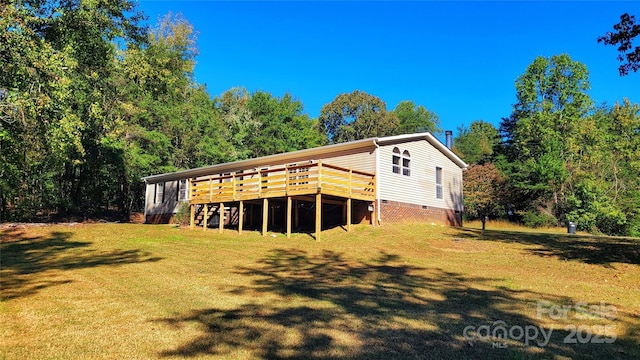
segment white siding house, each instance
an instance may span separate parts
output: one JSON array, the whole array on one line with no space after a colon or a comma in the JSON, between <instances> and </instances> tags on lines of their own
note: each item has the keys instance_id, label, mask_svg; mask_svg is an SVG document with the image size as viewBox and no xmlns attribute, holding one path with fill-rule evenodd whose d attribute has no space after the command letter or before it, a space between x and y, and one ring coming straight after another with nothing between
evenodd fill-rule
<instances>
[{"instance_id":1,"label":"white siding house","mask_svg":"<svg viewBox=\"0 0 640 360\"><path fill-rule=\"evenodd\" d=\"M149 223L168 222L177 211L181 202L189 200L194 193L196 184L233 182L233 197L217 200L211 194L211 203L224 203L226 209L225 226L233 226L233 209L243 208L243 212L262 211L266 222L267 201L263 208L259 202L265 195L258 188L255 198L239 198L238 194L249 187L248 178L260 177L263 184L269 179L282 179L282 192L277 196L271 196L271 211L276 215L269 216L271 227L284 222L281 209L289 199L289 180L296 178L291 174L301 171L319 184L324 179L323 194L331 175L341 171L351 186L351 176L369 176L373 184L365 189L373 192L359 197L350 189L340 192L337 186L322 199L323 227L327 221L340 223L340 216L351 215L346 223L368 221L375 223L403 221L407 220L431 222L457 226L461 225L463 205L462 196L462 172L468 166L447 147L428 132L387 137L366 139L210 166L176 172L145 177L146 189L145 221ZM300 210L300 226L304 226L306 210L305 203L313 200L308 195L293 196L296 221ZM241 200L246 200L249 205L248 210L242 205L238 206ZM354 204L349 206L348 213L344 208L353 200ZM334 185L342 183L338 179Z\"/></svg>"}]
</instances>

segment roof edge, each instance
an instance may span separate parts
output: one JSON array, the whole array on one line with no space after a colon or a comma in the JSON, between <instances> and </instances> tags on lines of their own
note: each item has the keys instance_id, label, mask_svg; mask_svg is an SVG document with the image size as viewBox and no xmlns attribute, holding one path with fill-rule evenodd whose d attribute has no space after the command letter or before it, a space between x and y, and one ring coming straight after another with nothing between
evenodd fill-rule
<instances>
[{"instance_id":1,"label":"roof edge","mask_svg":"<svg viewBox=\"0 0 640 360\"><path fill-rule=\"evenodd\" d=\"M401 141L408 141L412 140L423 139L427 140L430 144L440 151L462 169L464 170L469 166L450 149L433 135L429 132L424 132L422 133L418 133L398 135L386 137L378 138L377 142L382 145L384 144L393 143Z\"/></svg>"},{"instance_id":2,"label":"roof edge","mask_svg":"<svg viewBox=\"0 0 640 360\"><path fill-rule=\"evenodd\" d=\"M405 141L424 139L446 156L462 169L464 170L469 166L465 162L449 149L439 140L429 132L405 134L385 137L368 138L344 143L334 144L265 156L256 158L241 160L167 173L152 175L141 178L147 183L152 183L162 181L168 181L203 176L236 168L249 168L257 166L263 166L272 165L268 162L281 162L290 159L302 156L307 156L311 157L317 154L321 154L328 151L336 151L363 148L370 146L381 145Z\"/></svg>"},{"instance_id":3,"label":"roof edge","mask_svg":"<svg viewBox=\"0 0 640 360\"><path fill-rule=\"evenodd\" d=\"M142 178L147 184L164 180L175 180L206 175L217 172L222 172L228 169L239 168L248 168L256 166L264 166L271 165L270 162L279 162L302 156L307 156L311 157L317 154L321 154L328 151L336 151L363 148L375 145L376 138L368 138L345 143L334 144L288 152L269 155L261 157L248 159L196 168L167 173L152 175Z\"/></svg>"}]
</instances>

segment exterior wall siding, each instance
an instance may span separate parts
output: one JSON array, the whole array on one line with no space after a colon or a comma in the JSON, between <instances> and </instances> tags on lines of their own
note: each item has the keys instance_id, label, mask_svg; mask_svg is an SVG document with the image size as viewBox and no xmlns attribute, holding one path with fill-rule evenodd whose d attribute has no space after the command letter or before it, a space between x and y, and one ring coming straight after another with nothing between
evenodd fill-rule
<instances>
[{"instance_id":1,"label":"exterior wall siding","mask_svg":"<svg viewBox=\"0 0 640 360\"><path fill-rule=\"evenodd\" d=\"M145 210L145 218L149 217L150 215L171 214L176 214L182 201L178 201L179 186L188 186L188 181L178 186L179 180L169 181L158 183L151 183L146 185ZM157 193L158 186L163 186L163 195ZM185 189L185 195L188 194L188 189Z\"/></svg>"},{"instance_id":2,"label":"exterior wall siding","mask_svg":"<svg viewBox=\"0 0 640 360\"><path fill-rule=\"evenodd\" d=\"M312 161L316 162L320 160L324 163L326 163L337 166L371 173L375 173L375 148L373 146L369 149L364 148L333 152L325 154L320 157L311 158L305 157L294 158L286 161L274 161L257 166L258 169L294 164L302 164L306 162ZM225 173L237 172L248 169L239 166L238 168L225 171ZM209 175L198 177L198 179L207 178Z\"/></svg>"},{"instance_id":3,"label":"exterior wall siding","mask_svg":"<svg viewBox=\"0 0 640 360\"><path fill-rule=\"evenodd\" d=\"M462 197L462 169L440 151L435 148L425 140L409 142L380 146L380 168L377 174L379 187L379 199L417 205L432 208L456 210L461 212L463 208ZM410 176L394 173L392 159L394 147L398 147L401 153L407 150L410 155ZM436 167L442 168L442 199L436 198ZM382 221L386 220L382 217Z\"/></svg>"}]
</instances>

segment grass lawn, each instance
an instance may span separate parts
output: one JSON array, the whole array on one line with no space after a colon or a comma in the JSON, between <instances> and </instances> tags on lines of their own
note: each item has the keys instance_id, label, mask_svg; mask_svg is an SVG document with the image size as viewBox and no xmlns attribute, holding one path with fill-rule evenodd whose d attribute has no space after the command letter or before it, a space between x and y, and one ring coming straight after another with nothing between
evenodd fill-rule
<instances>
[{"instance_id":1,"label":"grass lawn","mask_svg":"<svg viewBox=\"0 0 640 360\"><path fill-rule=\"evenodd\" d=\"M540 359L640 359L640 240L634 239L529 232L517 229L481 231L473 227L453 228L420 224L387 225L380 227L356 226L350 234L339 228L325 231L319 243L306 234L294 234L290 240L279 234L266 237L250 232L188 230L166 225L106 224L76 224L4 230L0 239L0 359L169 358L276 359L308 358L315 359L469 358Z\"/></svg>"}]
</instances>

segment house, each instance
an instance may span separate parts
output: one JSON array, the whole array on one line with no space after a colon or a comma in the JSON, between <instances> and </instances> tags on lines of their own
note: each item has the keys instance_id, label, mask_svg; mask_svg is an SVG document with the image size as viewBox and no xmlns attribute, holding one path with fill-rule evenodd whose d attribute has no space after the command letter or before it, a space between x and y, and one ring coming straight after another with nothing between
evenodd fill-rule
<instances>
[{"instance_id":1,"label":"house","mask_svg":"<svg viewBox=\"0 0 640 360\"><path fill-rule=\"evenodd\" d=\"M450 150L451 132L447 131L447 146L429 133L421 133L366 139L198 168L146 177L145 223L168 223L184 201L189 203L191 227L200 226L204 228L215 226L221 230L225 227L237 228L240 233L245 228L261 229L264 235L270 229L286 230L288 237L292 230L314 230L318 238L322 229L334 226L344 226L349 230L351 224L364 222L374 224L412 220L461 226L463 205L462 172L468 165Z\"/></svg>"}]
</instances>

